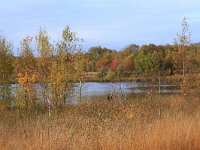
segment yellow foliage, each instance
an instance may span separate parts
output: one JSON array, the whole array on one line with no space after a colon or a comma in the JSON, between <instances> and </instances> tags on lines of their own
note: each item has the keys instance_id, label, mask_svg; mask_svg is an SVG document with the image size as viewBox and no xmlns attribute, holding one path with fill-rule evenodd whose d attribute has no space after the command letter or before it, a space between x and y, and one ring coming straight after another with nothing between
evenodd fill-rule
<instances>
[{"instance_id":1,"label":"yellow foliage","mask_svg":"<svg viewBox=\"0 0 200 150\"><path fill-rule=\"evenodd\" d=\"M25 74L21 73L18 73L17 76L17 80L19 84L31 84L29 83L33 84L31 83L36 83L37 79L37 75L34 73L29 75L27 72Z\"/></svg>"}]
</instances>

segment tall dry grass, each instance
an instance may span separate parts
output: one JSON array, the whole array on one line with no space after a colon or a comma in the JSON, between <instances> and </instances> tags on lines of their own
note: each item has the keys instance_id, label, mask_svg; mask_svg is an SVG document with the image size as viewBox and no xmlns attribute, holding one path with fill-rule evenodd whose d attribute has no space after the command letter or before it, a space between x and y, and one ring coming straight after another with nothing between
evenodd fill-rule
<instances>
[{"instance_id":1,"label":"tall dry grass","mask_svg":"<svg viewBox=\"0 0 200 150\"><path fill-rule=\"evenodd\" d=\"M141 97L129 98L124 101L120 101L114 100L110 102L103 100L99 100L85 104L73 105L68 105L64 108L58 110L54 109L50 118L44 113L37 114L33 113L28 115L25 113L14 110L13 112L9 111L2 111L0 115L0 149L54 149L89 150L99 149L106 150L114 150L118 149L127 150L131 149L146 150L148 149L153 150L180 150L191 150L200 149L200 101L196 98L190 98L190 102L180 96L160 96L152 95L147 97Z\"/></svg>"}]
</instances>

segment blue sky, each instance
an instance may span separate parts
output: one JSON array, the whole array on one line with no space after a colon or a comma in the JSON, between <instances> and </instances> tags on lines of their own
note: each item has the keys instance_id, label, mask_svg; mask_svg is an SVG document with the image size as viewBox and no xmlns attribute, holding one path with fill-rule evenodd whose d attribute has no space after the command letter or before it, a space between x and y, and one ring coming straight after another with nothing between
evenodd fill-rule
<instances>
[{"instance_id":1,"label":"blue sky","mask_svg":"<svg viewBox=\"0 0 200 150\"><path fill-rule=\"evenodd\" d=\"M192 33L192 42L200 42L200 0L0 0L0 33L7 37L11 41L13 41L15 48L17 48L21 39L28 35L32 36L36 34L40 26L46 28L50 35L52 40L58 40L63 28L68 25L71 29L73 31L77 33L79 37L84 39L83 47L86 51L89 47L101 45L101 46L119 50L132 43L139 44L139 45L151 43L158 44L162 44L173 43L173 40L180 31L181 29L181 23L184 17L186 17L190 25L190 29Z\"/></svg>"}]
</instances>

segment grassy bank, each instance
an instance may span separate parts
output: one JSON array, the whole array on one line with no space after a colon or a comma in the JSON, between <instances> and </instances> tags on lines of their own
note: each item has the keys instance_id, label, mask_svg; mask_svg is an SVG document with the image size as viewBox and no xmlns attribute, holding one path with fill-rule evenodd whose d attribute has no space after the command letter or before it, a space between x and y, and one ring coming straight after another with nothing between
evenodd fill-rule
<instances>
[{"instance_id":1,"label":"grassy bank","mask_svg":"<svg viewBox=\"0 0 200 150\"><path fill-rule=\"evenodd\" d=\"M84 150L103 149L107 150L124 149L136 149L143 150L150 149L154 150L163 149L165 150L170 149L175 149L190 150L200 149L200 100L196 97L183 98L179 95L165 95L161 96L157 95L146 95L144 96L130 97L123 101L117 99L110 101L100 98L96 98L96 101L77 105L68 105L63 108L52 110L52 115L48 118L48 113L44 110L37 113L33 112L27 113L19 110L5 111L1 110L0 115L0 147L4 149L63 149Z\"/></svg>"}]
</instances>

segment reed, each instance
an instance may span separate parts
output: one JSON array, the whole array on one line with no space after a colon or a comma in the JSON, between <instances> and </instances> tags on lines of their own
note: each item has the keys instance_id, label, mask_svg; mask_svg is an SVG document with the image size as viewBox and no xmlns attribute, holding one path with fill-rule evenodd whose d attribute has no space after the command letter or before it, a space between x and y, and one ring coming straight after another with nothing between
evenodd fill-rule
<instances>
[{"instance_id":1,"label":"reed","mask_svg":"<svg viewBox=\"0 0 200 150\"><path fill-rule=\"evenodd\" d=\"M100 149L104 150L127 149L135 149L144 150L148 149L157 150L163 149L168 150L178 149L189 150L200 149L200 118L200 102L196 97L191 97L191 101L187 101L182 96L176 95L167 96L151 95L147 97L141 96L133 98L128 98L124 101L117 100L109 101L101 98L95 101L76 105L67 105L59 109L57 108L52 108L52 114L49 118L47 109L42 111L38 111L38 113L32 112L29 115L24 111L19 112L18 110L6 111L2 109L0 115L0 147L4 149L71 149L84 150Z\"/></svg>"}]
</instances>

